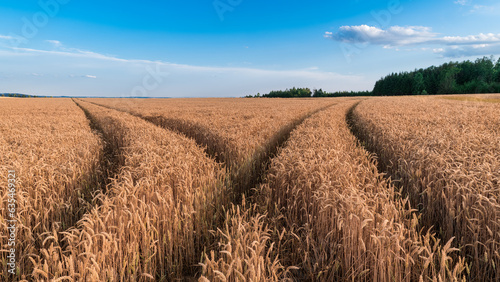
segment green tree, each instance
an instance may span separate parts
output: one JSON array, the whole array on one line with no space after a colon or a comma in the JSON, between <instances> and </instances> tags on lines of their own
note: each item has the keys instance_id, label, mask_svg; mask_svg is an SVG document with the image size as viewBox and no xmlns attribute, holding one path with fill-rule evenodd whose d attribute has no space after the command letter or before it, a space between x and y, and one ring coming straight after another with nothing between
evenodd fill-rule
<instances>
[{"instance_id":1,"label":"green tree","mask_svg":"<svg viewBox=\"0 0 500 282\"><path fill-rule=\"evenodd\" d=\"M457 86L456 81L456 75L459 73L460 69L456 67L457 66L453 63L454 64L446 64L444 65L444 69L442 72L442 77L440 81L440 84L438 92L440 94L454 94L456 91Z\"/></svg>"},{"instance_id":2,"label":"green tree","mask_svg":"<svg viewBox=\"0 0 500 282\"><path fill-rule=\"evenodd\" d=\"M323 90L321 89L318 90L316 89L313 90L313 95L311 96L316 97L325 97L325 94Z\"/></svg>"},{"instance_id":3,"label":"green tree","mask_svg":"<svg viewBox=\"0 0 500 282\"><path fill-rule=\"evenodd\" d=\"M494 70L494 77L496 82L500 83L500 58L499 58L495 65Z\"/></svg>"},{"instance_id":4,"label":"green tree","mask_svg":"<svg viewBox=\"0 0 500 282\"><path fill-rule=\"evenodd\" d=\"M477 74L477 78L480 82L481 81L488 83L491 83L493 80L493 73L494 67L493 60L492 56L491 58L484 57L476 60L475 64L476 64Z\"/></svg>"},{"instance_id":5,"label":"green tree","mask_svg":"<svg viewBox=\"0 0 500 282\"><path fill-rule=\"evenodd\" d=\"M423 74L420 72L419 72L414 75L412 89L413 94L418 94L416 95L423 94L421 93L425 90L425 86Z\"/></svg>"}]
</instances>

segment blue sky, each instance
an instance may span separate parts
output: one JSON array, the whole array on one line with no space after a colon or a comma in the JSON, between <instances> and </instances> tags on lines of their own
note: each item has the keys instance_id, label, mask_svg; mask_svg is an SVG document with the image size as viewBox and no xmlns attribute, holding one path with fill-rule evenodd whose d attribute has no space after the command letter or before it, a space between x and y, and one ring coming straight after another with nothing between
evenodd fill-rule
<instances>
[{"instance_id":1,"label":"blue sky","mask_svg":"<svg viewBox=\"0 0 500 282\"><path fill-rule=\"evenodd\" d=\"M41 0L37 1L1 1L0 6L0 92L14 92L39 95L197 97L236 97L292 87L322 88L327 91L350 90L371 90L376 80L389 73L440 64L452 60L464 60L493 55L500 56L500 2L491 0L465 0L419 1L404 0L300 1L222 0L192 1L188 0L142 1L123 1L117 2L62 0Z\"/></svg>"}]
</instances>

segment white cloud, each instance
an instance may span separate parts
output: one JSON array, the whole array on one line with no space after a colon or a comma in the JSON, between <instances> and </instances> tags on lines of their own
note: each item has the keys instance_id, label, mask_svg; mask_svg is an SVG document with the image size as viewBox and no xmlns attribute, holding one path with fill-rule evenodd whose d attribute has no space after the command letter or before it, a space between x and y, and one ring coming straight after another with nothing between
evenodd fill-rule
<instances>
[{"instance_id":1,"label":"white cloud","mask_svg":"<svg viewBox=\"0 0 500 282\"><path fill-rule=\"evenodd\" d=\"M240 96L295 86L300 87L322 88L329 91L334 91L342 89L365 90L371 88L373 82L361 76L340 74L321 70L316 68L310 68L290 70L277 70L243 67L200 66L158 61L134 59L125 59L114 56L76 49L66 48L60 48L56 50L45 50L29 48L0 47L0 59L6 63L0 64L0 72L12 73L15 77L8 81L4 88L27 93L36 92L42 95L50 95L55 96L65 92L69 95L112 96L136 96L133 90L138 86L148 85L147 96L193 97ZM30 72L46 73L46 78L43 82L32 80L27 82L22 75L28 68ZM161 75L157 86L155 72ZM79 77L93 79L92 83L85 79L73 79Z\"/></svg>"},{"instance_id":2,"label":"white cloud","mask_svg":"<svg viewBox=\"0 0 500 282\"><path fill-rule=\"evenodd\" d=\"M431 28L420 26L412 26L408 27L392 26L385 30L373 26L363 25L358 26L344 26L340 27L338 32L334 33L330 32L325 33L325 37L332 38L332 39L346 43L367 43L379 45L398 46L417 44L429 41L436 37L437 34L431 32Z\"/></svg>"},{"instance_id":3,"label":"white cloud","mask_svg":"<svg viewBox=\"0 0 500 282\"><path fill-rule=\"evenodd\" d=\"M328 32L324 36L340 42L355 44L363 44L382 45L387 49L400 47L404 46L427 45L419 50L429 50L430 46L437 45L441 48L434 48L435 52L447 57L466 56L467 54L478 55L495 55L500 53L496 46L500 44L500 34L488 33L481 33L477 35L461 36L444 36L440 37L437 33L433 33L431 27L415 26L403 27L397 26L393 26L386 29L364 25L359 26L346 26L340 27L338 32L334 33Z\"/></svg>"},{"instance_id":4,"label":"white cloud","mask_svg":"<svg viewBox=\"0 0 500 282\"><path fill-rule=\"evenodd\" d=\"M453 2L456 4L461 5L463 6L468 4L468 1L466 0L458 0Z\"/></svg>"},{"instance_id":5,"label":"white cloud","mask_svg":"<svg viewBox=\"0 0 500 282\"><path fill-rule=\"evenodd\" d=\"M491 3L496 1L484 1L462 0L455 0L454 3L461 6L468 11L469 14L490 15L500 15L500 3ZM478 2L482 2L483 3L478 3Z\"/></svg>"},{"instance_id":6,"label":"white cloud","mask_svg":"<svg viewBox=\"0 0 500 282\"><path fill-rule=\"evenodd\" d=\"M446 36L440 39L436 39L435 42L450 45L459 45L476 44L499 43L500 43L500 34L495 34L491 33L485 34L481 33L478 35L471 35L462 37L458 36Z\"/></svg>"},{"instance_id":7,"label":"white cloud","mask_svg":"<svg viewBox=\"0 0 500 282\"><path fill-rule=\"evenodd\" d=\"M0 39L8 40L12 40L14 38L12 36L0 35Z\"/></svg>"},{"instance_id":8,"label":"white cloud","mask_svg":"<svg viewBox=\"0 0 500 282\"><path fill-rule=\"evenodd\" d=\"M62 45L62 43L60 41L56 40L44 40L47 42L51 44L55 47L61 47Z\"/></svg>"},{"instance_id":9,"label":"white cloud","mask_svg":"<svg viewBox=\"0 0 500 282\"><path fill-rule=\"evenodd\" d=\"M498 4L490 5L473 5L470 11L470 13L474 14L483 15L492 15L496 16L500 15L500 3L496 3Z\"/></svg>"},{"instance_id":10,"label":"white cloud","mask_svg":"<svg viewBox=\"0 0 500 282\"><path fill-rule=\"evenodd\" d=\"M500 54L500 44L475 44L471 45L450 46L443 48L437 48L432 51L442 57L456 58L474 56L495 55Z\"/></svg>"},{"instance_id":11,"label":"white cloud","mask_svg":"<svg viewBox=\"0 0 500 282\"><path fill-rule=\"evenodd\" d=\"M92 59L96 59L112 61L119 62L126 62L147 63L151 63L154 61L144 60L133 60L121 59L113 56L101 54L89 51L86 51L78 49L73 49L75 48L69 49L65 48L62 50L55 51L35 49L30 48L10 47L9 49L16 51L19 54L23 54L27 55L34 54L42 54L63 56L70 57L76 57Z\"/></svg>"},{"instance_id":12,"label":"white cloud","mask_svg":"<svg viewBox=\"0 0 500 282\"><path fill-rule=\"evenodd\" d=\"M325 36L344 43L368 43L376 45L397 46L424 44L435 44L454 45L475 44L500 43L500 34L493 34L493 33L464 36L452 36L438 37L438 33L433 33L431 27L415 26L406 27L392 26L385 30L375 27L364 25L359 26L344 26L340 27L338 32L334 34L325 32Z\"/></svg>"},{"instance_id":13,"label":"white cloud","mask_svg":"<svg viewBox=\"0 0 500 282\"><path fill-rule=\"evenodd\" d=\"M123 59L108 55L101 54L89 51L84 51L77 49L70 49L74 51L53 51L25 48L20 48L14 47L10 49L23 53L16 53L20 55L24 54L29 57L33 54L42 54L68 57L92 59L122 63L126 63L132 65L158 65L166 67L172 67L179 70L184 70L202 72L233 72L246 73L258 75L275 75L302 76L312 78L323 78L335 76L348 78L348 76L308 69L302 70L269 70L252 68L232 67L219 67L201 66L181 64L158 61L131 59Z\"/></svg>"}]
</instances>

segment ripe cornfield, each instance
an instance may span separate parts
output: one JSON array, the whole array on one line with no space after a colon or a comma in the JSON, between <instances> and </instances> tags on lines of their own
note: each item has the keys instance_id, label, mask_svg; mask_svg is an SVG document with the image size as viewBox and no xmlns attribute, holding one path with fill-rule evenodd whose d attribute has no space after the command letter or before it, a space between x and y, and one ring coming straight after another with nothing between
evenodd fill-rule
<instances>
[{"instance_id":1,"label":"ripe cornfield","mask_svg":"<svg viewBox=\"0 0 500 282\"><path fill-rule=\"evenodd\" d=\"M1 241L2 245L0 281L41 281L500 281L500 97L493 95L296 99L79 99L10 98L0 100ZM10 271L10 219L8 174L12 172L16 175L15 246L16 263L14 275Z\"/></svg>"}]
</instances>

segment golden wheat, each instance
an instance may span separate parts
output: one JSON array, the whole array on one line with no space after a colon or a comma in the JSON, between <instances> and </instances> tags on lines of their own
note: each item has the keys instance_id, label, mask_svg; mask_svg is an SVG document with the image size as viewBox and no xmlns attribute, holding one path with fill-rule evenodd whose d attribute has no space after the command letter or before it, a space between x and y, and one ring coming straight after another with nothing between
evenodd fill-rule
<instances>
[{"instance_id":1,"label":"golden wheat","mask_svg":"<svg viewBox=\"0 0 500 282\"><path fill-rule=\"evenodd\" d=\"M269 157L274 154L275 149L286 139L290 131L304 119L312 113L319 110L332 103L332 99L317 100L313 99L294 99L290 100L276 99L253 100L243 99L110 99L86 99L91 103L131 113L166 129L175 131L194 139L198 144L206 148L208 154L214 157L225 165L229 171L230 187L229 192L235 203L239 202L242 194L248 193L258 182L266 167Z\"/></svg>"},{"instance_id":2,"label":"golden wheat","mask_svg":"<svg viewBox=\"0 0 500 282\"><path fill-rule=\"evenodd\" d=\"M75 280L100 281L114 280L141 281L181 279L184 274L192 273L200 259L204 244L209 236L208 231L213 229L215 214L224 203L219 202L223 197L224 170L205 154L193 141L174 133L166 131L131 115L107 109L83 102L79 102L102 128L105 138L111 141L120 155L120 169L118 175L112 181L107 194L99 195L101 204L90 211L78 224L78 228L72 230L63 238L68 242L65 248L56 237L47 242L52 244L42 259L36 262L37 268L34 274L34 279L53 279L67 276Z\"/></svg>"},{"instance_id":3,"label":"golden wheat","mask_svg":"<svg viewBox=\"0 0 500 282\"><path fill-rule=\"evenodd\" d=\"M18 272L17 278L22 279L28 276L33 267L30 259L41 256L44 238L51 234L63 231L75 224L88 207L92 191L97 186L100 154L102 147L100 140L90 129L88 121L83 113L70 99L21 99L14 98L1 100L0 109L0 171L7 177L7 170L14 170L17 178L16 196L17 212L16 217L17 223L16 249ZM7 233L7 186L1 185L1 224L2 248L9 248L6 243ZM8 279L7 267L4 262L0 278ZM2 251L2 259L5 263L6 253Z\"/></svg>"},{"instance_id":4,"label":"golden wheat","mask_svg":"<svg viewBox=\"0 0 500 282\"><path fill-rule=\"evenodd\" d=\"M273 230L269 223L266 213L261 214L258 204L248 205L243 197L242 204L237 206L233 205L227 213L226 220L223 227L217 230L216 235L219 239L218 247L207 254L203 263L200 263L203 269L202 275L199 281L278 281L291 280L290 271L296 267L291 267L285 268L281 263L279 255L279 249L283 239L284 232L281 232L282 237L274 238L273 233L277 230Z\"/></svg>"},{"instance_id":5,"label":"golden wheat","mask_svg":"<svg viewBox=\"0 0 500 282\"><path fill-rule=\"evenodd\" d=\"M144 118L166 126L189 136L196 136L198 141L208 147L224 162L229 166L239 166L250 160L256 151L262 148L281 128L312 111L332 103L332 99L197 99L85 99L92 102L135 114Z\"/></svg>"},{"instance_id":6,"label":"golden wheat","mask_svg":"<svg viewBox=\"0 0 500 282\"><path fill-rule=\"evenodd\" d=\"M345 102L319 113L308 119L293 132L286 146L272 162L267 181L262 188L268 196L268 209L276 209L278 214L284 215L283 223L290 232L290 242L282 257L289 260L285 265L298 265L301 269L295 276L300 279L327 281L339 280L388 281L407 281L435 279L458 280L464 267L461 260L451 261L450 254L456 250L450 247L451 241L442 248L432 234L428 233L423 236L415 229L418 220L412 213L407 201L401 198L377 171L374 161L366 151L356 143L356 139L350 132L346 122L346 114L355 101Z\"/></svg>"},{"instance_id":7,"label":"golden wheat","mask_svg":"<svg viewBox=\"0 0 500 282\"><path fill-rule=\"evenodd\" d=\"M432 226L444 240L456 237L454 247L460 248L462 255L466 257L471 273L468 278L479 281L500 279L500 130L500 105L496 103L452 101L435 98L382 98L365 101L354 111L355 123L368 145L380 155L381 162L412 202L422 212L422 226L428 228Z\"/></svg>"},{"instance_id":8,"label":"golden wheat","mask_svg":"<svg viewBox=\"0 0 500 282\"><path fill-rule=\"evenodd\" d=\"M291 280L326 281L426 281L493 280L499 278L500 222L499 188L500 160L500 106L495 95L465 97L387 98L353 99L90 99L72 101L68 99L2 99L0 128L1 171L15 170L18 178L18 235L20 280L53 281L165 281L184 280L217 281L276 281ZM2 187L2 280L10 279L6 272L6 188ZM368 153L362 144L379 154L380 165L377 169L377 157ZM363 141L359 143L349 127L350 122ZM389 173L393 181L383 176L379 168Z\"/></svg>"}]
</instances>

